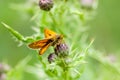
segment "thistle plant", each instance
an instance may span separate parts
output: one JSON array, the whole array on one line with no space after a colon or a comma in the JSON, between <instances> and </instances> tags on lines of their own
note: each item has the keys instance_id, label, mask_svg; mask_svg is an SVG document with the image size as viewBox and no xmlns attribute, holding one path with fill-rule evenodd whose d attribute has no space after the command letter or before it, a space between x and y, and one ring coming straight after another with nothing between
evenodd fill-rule
<instances>
[{"instance_id":1,"label":"thistle plant","mask_svg":"<svg viewBox=\"0 0 120 80\"><path fill-rule=\"evenodd\" d=\"M88 9L84 10L82 9L79 1L75 0L54 0L54 4L53 5L53 0L39 0L39 2L36 1L37 5L36 3L33 8L33 6L29 7L29 8L34 14L30 15L32 16L29 22L33 22L35 27L31 28L36 32L33 35L25 37L22 34L22 32L19 32L15 30L11 27L6 24L7 23L2 22L2 23L15 38L21 43L26 45L27 48L29 46L27 45L35 41L43 39L44 32L43 34L43 32L45 28L47 28L58 33L62 34L64 39L64 42L62 42L54 46L55 47L51 46L43 55L39 55L38 52L38 50L36 50L37 52L36 53L38 61L32 65L27 65L28 59L23 60L24 65L22 64L17 67L11 71L8 75L8 80L14 80L16 79L12 77L15 72L21 70L20 73L20 75L22 75L22 72L25 72L30 73L36 77L36 80L80 80L85 79L83 80L88 80L84 75L86 70L86 65L90 62L86 59L93 59L97 61L106 66L108 66L112 69L117 73L120 73L120 72L116 67L116 69L108 63L105 63L101 58L98 54L100 53L93 48L92 43L94 42L94 38L90 39L89 40L88 34L89 36L88 32L87 32L90 27L87 26L86 22L93 18L93 17L95 10L91 10L91 12L88 11ZM11 7L14 7L21 6L21 8L26 9L27 9L27 7L25 7L23 8L23 5L18 4ZM94 76L94 78L92 78L88 76L89 80L97 80ZM29 15L30 14L28 11L24 11ZM21 76L20 77L19 79L16 78L18 80L22 80ZM27 4L29 2L28 0ZM26 4L27 3L23 4L26 5ZM18 9L17 9L17 10L21 11Z\"/></svg>"}]
</instances>

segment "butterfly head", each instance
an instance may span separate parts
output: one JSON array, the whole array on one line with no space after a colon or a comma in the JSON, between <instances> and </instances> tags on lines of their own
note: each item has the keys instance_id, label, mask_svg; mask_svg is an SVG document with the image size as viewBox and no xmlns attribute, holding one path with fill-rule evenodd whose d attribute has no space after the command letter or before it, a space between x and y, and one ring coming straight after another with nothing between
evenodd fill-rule
<instances>
[{"instance_id":1,"label":"butterfly head","mask_svg":"<svg viewBox=\"0 0 120 80\"><path fill-rule=\"evenodd\" d=\"M54 38L53 44L51 45L55 46L57 44L61 43L63 40L63 35L56 35Z\"/></svg>"}]
</instances>

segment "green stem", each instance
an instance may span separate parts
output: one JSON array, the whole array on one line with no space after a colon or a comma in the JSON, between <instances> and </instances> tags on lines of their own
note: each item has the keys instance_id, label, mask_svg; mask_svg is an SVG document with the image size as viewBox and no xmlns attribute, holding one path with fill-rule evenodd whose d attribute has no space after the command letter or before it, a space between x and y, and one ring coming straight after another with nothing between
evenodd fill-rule
<instances>
[{"instance_id":1,"label":"green stem","mask_svg":"<svg viewBox=\"0 0 120 80\"><path fill-rule=\"evenodd\" d=\"M66 2L67 2L67 0L63 0Z\"/></svg>"},{"instance_id":2,"label":"green stem","mask_svg":"<svg viewBox=\"0 0 120 80\"><path fill-rule=\"evenodd\" d=\"M68 64L66 64L65 59L61 58L63 59L61 59L63 64L62 69L63 67L63 72L64 80L69 80L69 71Z\"/></svg>"},{"instance_id":3,"label":"green stem","mask_svg":"<svg viewBox=\"0 0 120 80\"><path fill-rule=\"evenodd\" d=\"M58 24L53 15L50 11L49 13L51 18L55 25L57 26Z\"/></svg>"},{"instance_id":4,"label":"green stem","mask_svg":"<svg viewBox=\"0 0 120 80\"><path fill-rule=\"evenodd\" d=\"M69 74L67 73L69 73L67 69L65 72L64 70L64 80L69 80Z\"/></svg>"}]
</instances>

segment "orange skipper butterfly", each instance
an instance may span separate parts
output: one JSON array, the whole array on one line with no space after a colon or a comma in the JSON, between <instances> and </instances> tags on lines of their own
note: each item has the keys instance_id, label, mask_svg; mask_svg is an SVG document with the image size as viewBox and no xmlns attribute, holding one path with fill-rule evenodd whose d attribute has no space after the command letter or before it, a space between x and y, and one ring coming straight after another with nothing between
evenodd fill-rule
<instances>
[{"instance_id":1,"label":"orange skipper butterfly","mask_svg":"<svg viewBox=\"0 0 120 80\"><path fill-rule=\"evenodd\" d=\"M48 29L45 29L44 31L45 39L37 41L34 42L28 45L30 48L35 49L40 49L39 54L41 55L47 50L49 46L57 46L55 45L61 43L62 40L63 42L63 36L55 33L55 32L52 31Z\"/></svg>"}]
</instances>

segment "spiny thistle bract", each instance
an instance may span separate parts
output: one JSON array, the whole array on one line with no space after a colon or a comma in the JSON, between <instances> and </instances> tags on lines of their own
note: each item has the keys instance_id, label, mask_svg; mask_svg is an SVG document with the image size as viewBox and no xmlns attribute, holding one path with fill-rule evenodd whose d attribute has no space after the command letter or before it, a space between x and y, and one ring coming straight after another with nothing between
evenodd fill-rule
<instances>
[{"instance_id":1,"label":"spiny thistle bract","mask_svg":"<svg viewBox=\"0 0 120 80\"><path fill-rule=\"evenodd\" d=\"M51 63L55 61L56 57L57 57L55 53L50 53L48 57L48 62Z\"/></svg>"},{"instance_id":2,"label":"spiny thistle bract","mask_svg":"<svg viewBox=\"0 0 120 80\"><path fill-rule=\"evenodd\" d=\"M67 47L66 43L59 43L61 44L57 44L54 50L56 55L60 57L64 57L68 55L69 54L68 45Z\"/></svg>"},{"instance_id":3,"label":"spiny thistle bract","mask_svg":"<svg viewBox=\"0 0 120 80\"><path fill-rule=\"evenodd\" d=\"M68 46L64 43L60 43L56 45L54 49L54 52L50 54L49 53L48 60L49 63L55 62L55 59L60 58L64 58L68 56L68 51L69 53Z\"/></svg>"}]
</instances>

